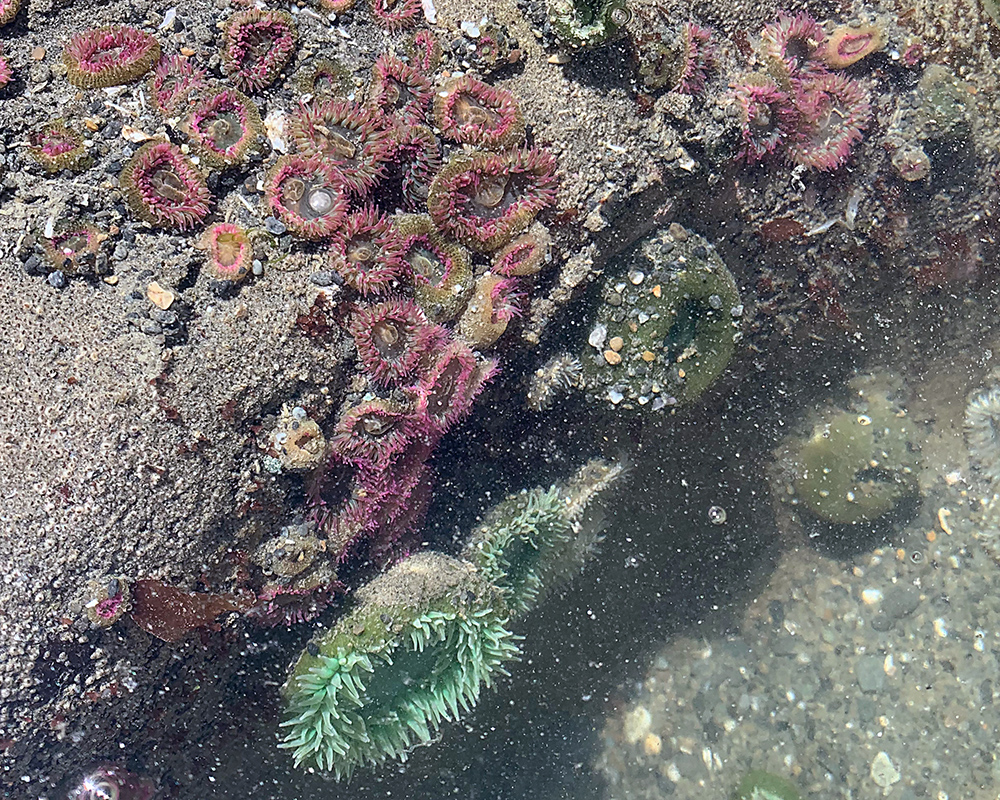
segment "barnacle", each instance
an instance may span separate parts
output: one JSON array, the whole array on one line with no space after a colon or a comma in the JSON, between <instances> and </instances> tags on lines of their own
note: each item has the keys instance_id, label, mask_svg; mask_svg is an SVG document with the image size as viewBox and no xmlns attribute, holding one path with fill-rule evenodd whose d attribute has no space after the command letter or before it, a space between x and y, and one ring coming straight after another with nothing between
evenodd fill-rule
<instances>
[{"instance_id":1,"label":"barnacle","mask_svg":"<svg viewBox=\"0 0 1000 800\"><path fill-rule=\"evenodd\" d=\"M69 128L63 119L46 122L42 128L31 134L29 153L46 171L54 173L64 169L81 170L90 166L91 161L83 136Z\"/></svg>"},{"instance_id":2,"label":"barnacle","mask_svg":"<svg viewBox=\"0 0 1000 800\"><path fill-rule=\"evenodd\" d=\"M225 41L221 53L223 68L235 85L244 92L258 91L272 84L293 57L297 39L297 32L293 18L285 11L252 9L234 13L226 22L224 28Z\"/></svg>"},{"instance_id":3,"label":"barnacle","mask_svg":"<svg viewBox=\"0 0 1000 800\"><path fill-rule=\"evenodd\" d=\"M65 46L63 57L69 82L81 88L94 88L121 85L138 79L151 69L161 56L158 42L150 35L130 26L110 26L84 31L73 36Z\"/></svg>"},{"instance_id":4,"label":"barnacle","mask_svg":"<svg viewBox=\"0 0 1000 800\"><path fill-rule=\"evenodd\" d=\"M412 300L392 300L363 309L356 314L350 325L350 330L355 340L363 370L382 383L397 382L410 376L430 349L438 339L436 327L430 324L418 306Z\"/></svg>"},{"instance_id":5,"label":"barnacle","mask_svg":"<svg viewBox=\"0 0 1000 800\"><path fill-rule=\"evenodd\" d=\"M454 155L434 179L428 199L428 210L434 222L441 231L476 251L491 252L505 245L518 233L531 224L538 211L552 203L555 196L555 160L549 153L538 150L524 150L503 154L483 153Z\"/></svg>"},{"instance_id":6,"label":"barnacle","mask_svg":"<svg viewBox=\"0 0 1000 800\"><path fill-rule=\"evenodd\" d=\"M403 243L403 260L410 265L413 274L415 298L429 318L436 322L444 322L455 318L461 311L472 288L472 272L471 261L468 251L463 247L442 237L436 230L432 220L425 215L398 215L394 221Z\"/></svg>"},{"instance_id":7,"label":"barnacle","mask_svg":"<svg viewBox=\"0 0 1000 800\"><path fill-rule=\"evenodd\" d=\"M333 773L337 779L348 778L360 766L381 764L389 759L402 759L414 744L430 741L445 721L455 721L478 702L481 693L518 653L515 637L506 629L506 612L499 594L471 565L438 553L423 552L406 559L358 591L359 605L304 650L283 689L288 705L282 748L291 750L297 764L308 764Z\"/></svg>"},{"instance_id":8,"label":"barnacle","mask_svg":"<svg viewBox=\"0 0 1000 800\"><path fill-rule=\"evenodd\" d=\"M349 215L331 237L330 253L332 266L348 284L362 295L381 294L399 285L400 279L408 272L402 257L402 243L390 220L370 207Z\"/></svg>"},{"instance_id":9,"label":"barnacle","mask_svg":"<svg viewBox=\"0 0 1000 800\"><path fill-rule=\"evenodd\" d=\"M181 113L193 99L194 95L207 86L207 76L205 71L196 65L186 57L178 55L161 58L147 82L148 91L155 105L164 115L171 116Z\"/></svg>"},{"instance_id":10,"label":"barnacle","mask_svg":"<svg viewBox=\"0 0 1000 800\"><path fill-rule=\"evenodd\" d=\"M202 221L208 213L211 196L204 177L176 146L170 143L151 141L140 147L125 166L120 176L120 182L130 206L137 216L157 227L187 229Z\"/></svg>"},{"instance_id":11,"label":"barnacle","mask_svg":"<svg viewBox=\"0 0 1000 800\"><path fill-rule=\"evenodd\" d=\"M245 95L233 89L222 88L201 97L188 116L184 127L193 149L207 165L219 168L238 164L256 147L263 132L263 125L256 105Z\"/></svg>"},{"instance_id":12,"label":"barnacle","mask_svg":"<svg viewBox=\"0 0 1000 800\"><path fill-rule=\"evenodd\" d=\"M286 155L280 157L269 172L265 181L265 204L274 213L294 232L306 238L317 239L331 234L342 222L347 208L347 200L341 174L330 164L323 160L295 155Z\"/></svg>"},{"instance_id":13,"label":"barnacle","mask_svg":"<svg viewBox=\"0 0 1000 800\"><path fill-rule=\"evenodd\" d=\"M327 101L312 103L302 108L292 119L290 129L297 148L303 155L320 157L327 163L338 168L346 185L358 194L364 194L372 188L384 171L384 163L390 155L391 140L378 113L350 101Z\"/></svg>"},{"instance_id":14,"label":"barnacle","mask_svg":"<svg viewBox=\"0 0 1000 800\"><path fill-rule=\"evenodd\" d=\"M510 92L484 83L468 74L451 82L435 96L434 105L435 121L445 137L454 141L494 149L501 149L519 145L524 142L525 126L523 115L515 98Z\"/></svg>"},{"instance_id":15,"label":"barnacle","mask_svg":"<svg viewBox=\"0 0 1000 800\"><path fill-rule=\"evenodd\" d=\"M379 110L400 120L419 123L424 122L430 105L433 92L429 79L415 69L394 57L383 55L378 58L373 66L370 90L370 102Z\"/></svg>"}]
</instances>

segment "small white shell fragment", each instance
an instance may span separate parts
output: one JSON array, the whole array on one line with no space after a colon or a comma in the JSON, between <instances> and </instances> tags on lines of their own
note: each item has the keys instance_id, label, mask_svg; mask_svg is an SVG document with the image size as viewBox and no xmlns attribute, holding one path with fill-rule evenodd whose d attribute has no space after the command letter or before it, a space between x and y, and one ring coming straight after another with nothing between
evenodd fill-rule
<instances>
[{"instance_id":1,"label":"small white shell fragment","mask_svg":"<svg viewBox=\"0 0 1000 800\"><path fill-rule=\"evenodd\" d=\"M163 19L158 28L160 30L166 30L172 27L176 16L176 8L172 7L165 12Z\"/></svg>"},{"instance_id":2,"label":"small white shell fragment","mask_svg":"<svg viewBox=\"0 0 1000 800\"><path fill-rule=\"evenodd\" d=\"M603 323L598 323L591 332L588 338L588 344L596 349L600 349L603 347L607 334L607 328Z\"/></svg>"},{"instance_id":3,"label":"small white shell fragment","mask_svg":"<svg viewBox=\"0 0 1000 800\"><path fill-rule=\"evenodd\" d=\"M290 152L290 147L286 138L286 127L287 117L283 111L275 109L268 113L263 121L265 133L273 149L283 154Z\"/></svg>"},{"instance_id":4,"label":"small white shell fragment","mask_svg":"<svg viewBox=\"0 0 1000 800\"><path fill-rule=\"evenodd\" d=\"M881 788L886 789L890 786L896 783L901 779L901 775L892 763L888 755L885 751L880 751L871 762L870 773L873 781Z\"/></svg>"},{"instance_id":5,"label":"small white shell fragment","mask_svg":"<svg viewBox=\"0 0 1000 800\"><path fill-rule=\"evenodd\" d=\"M889 677L894 677L897 673L897 667L895 666L894 659L892 654L886 655L883 664L884 673Z\"/></svg>"},{"instance_id":6,"label":"small white shell fragment","mask_svg":"<svg viewBox=\"0 0 1000 800\"><path fill-rule=\"evenodd\" d=\"M610 389L608 392L608 399L612 404L616 405L620 403L624 398L622 392L616 389Z\"/></svg>"},{"instance_id":7,"label":"small white shell fragment","mask_svg":"<svg viewBox=\"0 0 1000 800\"><path fill-rule=\"evenodd\" d=\"M875 588L863 590L861 594L864 604L870 606L877 604L883 599L883 593L880 589Z\"/></svg>"},{"instance_id":8,"label":"small white shell fragment","mask_svg":"<svg viewBox=\"0 0 1000 800\"><path fill-rule=\"evenodd\" d=\"M939 637L944 638L948 637L948 630L944 619L940 617L933 620L933 626L936 633Z\"/></svg>"},{"instance_id":9,"label":"small white shell fragment","mask_svg":"<svg viewBox=\"0 0 1000 800\"><path fill-rule=\"evenodd\" d=\"M436 8L434 5L433 0L421 0L421 5L428 23L432 25L436 23Z\"/></svg>"},{"instance_id":10,"label":"small white shell fragment","mask_svg":"<svg viewBox=\"0 0 1000 800\"><path fill-rule=\"evenodd\" d=\"M641 284L645 277L644 273L639 270L634 270L629 273L629 280L633 285L637 285Z\"/></svg>"},{"instance_id":11,"label":"small white shell fragment","mask_svg":"<svg viewBox=\"0 0 1000 800\"><path fill-rule=\"evenodd\" d=\"M121 132L124 139L133 143L139 143L144 142L152 138L150 135L139 129L127 124L122 126Z\"/></svg>"},{"instance_id":12,"label":"small white shell fragment","mask_svg":"<svg viewBox=\"0 0 1000 800\"><path fill-rule=\"evenodd\" d=\"M463 20L460 25L460 28L464 34L474 39L479 38L480 34L479 26L474 21Z\"/></svg>"}]
</instances>

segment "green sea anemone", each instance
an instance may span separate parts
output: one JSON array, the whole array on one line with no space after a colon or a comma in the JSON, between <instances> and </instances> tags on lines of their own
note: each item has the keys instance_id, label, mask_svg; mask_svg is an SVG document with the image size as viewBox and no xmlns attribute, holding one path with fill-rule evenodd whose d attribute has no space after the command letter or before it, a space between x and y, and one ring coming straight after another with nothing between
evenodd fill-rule
<instances>
[{"instance_id":1,"label":"green sea anemone","mask_svg":"<svg viewBox=\"0 0 1000 800\"><path fill-rule=\"evenodd\" d=\"M283 689L288 705L282 748L292 751L296 764L309 764L347 779L359 765L379 765L390 759L404 760L411 746L430 741L444 721L455 721L477 704L483 686L489 687L496 675L507 675L503 665L519 656L515 638L506 627L506 612L501 596L472 565L440 554L425 551L398 564L357 592L360 603L331 629L313 640L302 654Z\"/></svg>"},{"instance_id":2,"label":"green sea anemone","mask_svg":"<svg viewBox=\"0 0 1000 800\"><path fill-rule=\"evenodd\" d=\"M567 483L554 485L548 489L536 488L512 494L493 508L472 534L465 551L465 557L479 568L482 574L505 593L507 604L515 616L520 616L535 608L547 593L570 581L593 556L602 537L601 515L586 513L594 498L623 475L623 464L594 459L586 464Z\"/></svg>"}]
</instances>

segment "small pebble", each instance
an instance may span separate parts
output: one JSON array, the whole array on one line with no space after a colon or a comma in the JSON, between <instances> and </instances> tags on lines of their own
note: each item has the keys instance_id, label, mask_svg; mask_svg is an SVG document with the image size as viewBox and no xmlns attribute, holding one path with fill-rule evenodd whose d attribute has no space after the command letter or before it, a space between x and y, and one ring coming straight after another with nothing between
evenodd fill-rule
<instances>
[{"instance_id":1,"label":"small pebble","mask_svg":"<svg viewBox=\"0 0 1000 800\"><path fill-rule=\"evenodd\" d=\"M608 364L613 365L617 365L621 363L622 359L619 353L609 349L604 351L603 355Z\"/></svg>"},{"instance_id":2,"label":"small pebble","mask_svg":"<svg viewBox=\"0 0 1000 800\"><path fill-rule=\"evenodd\" d=\"M323 287L333 285L335 282L335 274L331 271L324 270L312 273L310 276L310 281L315 285Z\"/></svg>"},{"instance_id":3,"label":"small pebble","mask_svg":"<svg viewBox=\"0 0 1000 800\"><path fill-rule=\"evenodd\" d=\"M274 217L269 217L265 219L265 229L273 235L278 236L282 235L287 231L287 227L281 220Z\"/></svg>"},{"instance_id":4,"label":"small pebble","mask_svg":"<svg viewBox=\"0 0 1000 800\"><path fill-rule=\"evenodd\" d=\"M49 273L47 277L48 283L55 288L60 289L65 287L67 282L64 273L58 269Z\"/></svg>"}]
</instances>

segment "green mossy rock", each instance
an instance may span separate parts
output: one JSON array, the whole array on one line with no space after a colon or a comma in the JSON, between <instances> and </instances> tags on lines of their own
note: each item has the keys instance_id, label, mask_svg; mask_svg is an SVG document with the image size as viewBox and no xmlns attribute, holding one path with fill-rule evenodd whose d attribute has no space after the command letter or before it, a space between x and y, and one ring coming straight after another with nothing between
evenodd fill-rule
<instances>
[{"instance_id":1,"label":"green mossy rock","mask_svg":"<svg viewBox=\"0 0 1000 800\"><path fill-rule=\"evenodd\" d=\"M732 795L732 800L801 800L801 796L794 784L784 778L762 770L753 770L744 777Z\"/></svg>"}]
</instances>

